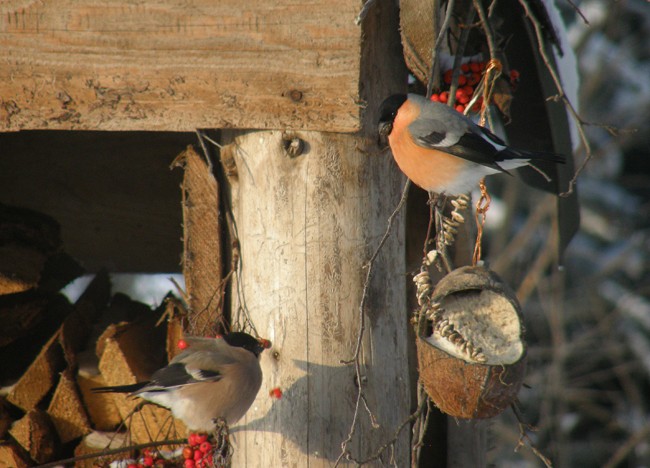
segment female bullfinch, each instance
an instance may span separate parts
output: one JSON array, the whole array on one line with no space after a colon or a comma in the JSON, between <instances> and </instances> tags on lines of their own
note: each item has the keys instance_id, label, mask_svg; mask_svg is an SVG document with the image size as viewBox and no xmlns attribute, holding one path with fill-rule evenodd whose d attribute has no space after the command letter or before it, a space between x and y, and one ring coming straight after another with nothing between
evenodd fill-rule
<instances>
[{"instance_id":1,"label":"female bullfinch","mask_svg":"<svg viewBox=\"0 0 650 468\"><path fill-rule=\"evenodd\" d=\"M483 177L527 165L534 166L534 160L562 163L566 160L561 154L532 152L510 148L501 139L485 128L475 124L472 120L446 105L428 100L423 96L412 94L391 95L382 104L380 109L379 132L380 138L387 138L395 160L403 173L417 185L428 191L455 196L475 188Z\"/></svg>"},{"instance_id":2,"label":"female bullfinch","mask_svg":"<svg viewBox=\"0 0 650 468\"><path fill-rule=\"evenodd\" d=\"M128 393L170 409L175 418L180 419L191 431L208 432L214 429L217 418L224 418L229 425L239 420L251 406L260 388L262 380L262 373L258 358L262 351L270 346L270 341L257 339L246 333L234 332L219 338L186 337L187 349L175 356L167 366L155 372L149 381L130 385L94 388L94 392L107 392Z\"/></svg>"}]
</instances>

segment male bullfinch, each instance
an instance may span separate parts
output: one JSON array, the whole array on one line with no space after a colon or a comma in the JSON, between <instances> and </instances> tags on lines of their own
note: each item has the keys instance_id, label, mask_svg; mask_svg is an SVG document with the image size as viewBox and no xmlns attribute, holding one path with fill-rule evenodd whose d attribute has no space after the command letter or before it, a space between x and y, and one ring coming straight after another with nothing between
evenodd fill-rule
<instances>
[{"instance_id":1,"label":"male bullfinch","mask_svg":"<svg viewBox=\"0 0 650 468\"><path fill-rule=\"evenodd\" d=\"M219 338L186 337L187 349L175 356L167 366L155 372L149 381L130 385L94 388L94 392L106 392L129 393L170 409L175 418L180 419L191 431L208 432L214 429L217 418L224 418L229 425L239 420L251 406L260 388L262 380L262 373L258 358L262 351L271 346L267 340L259 340L246 333L234 332Z\"/></svg>"},{"instance_id":2,"label":"male bullfinch","mask_svg":"<svg viewBox=\"0 0 650 468\"><path fill-rule=\"evenodd\" d=\"M380 109L379 132L380 138L387 138L395 160L403 173L417 185L428 191L455 196L475 188L483 177L527 165L534 166L535 160L562 163L566 160L561 154L532 152L510 148L498 137L485 128L475 124L472 120L446 105L428 100L423 96L412 94L391 95L382 104Z\"/></svg>"}]
</instances>

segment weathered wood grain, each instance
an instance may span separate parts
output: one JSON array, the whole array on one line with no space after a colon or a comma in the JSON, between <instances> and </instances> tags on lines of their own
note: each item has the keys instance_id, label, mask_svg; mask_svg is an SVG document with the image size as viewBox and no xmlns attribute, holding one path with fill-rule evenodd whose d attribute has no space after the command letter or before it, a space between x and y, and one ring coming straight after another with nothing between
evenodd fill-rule
<instances>
[{"instance_id":1,"label":"weathered wood grain","mask_svg":"<svg viewBox=\"0 0 650 468\"><path fill-rule=\"evenodd\" d=\"M252 2L236 0L158 0L153 2L70 0L51 2L23 0L8 0L0 6L0 131L47 129L156 130L187 131L196 128L295 128L349 132L359 129L359 82L361 29L353 23L360 3L347 0L319 1L264 0Z\"/></svg>"},{"instance_id":2,"label":"weathered wood grain","mask_svg":"<svg viewBox=\"0 0 650 468\"><path fill-rule=\"evenodd\" d=\"M240 466L331 466L337 458L352 423L357 389L354 367L340 363L352 356L359 330L358 309L363 292L366 262L377 244L401 192L401 178L388 159L369 156L357 150L358 137L307 132L296 135L305 141L309 152L291 160L284 152L281 132L252 132L235 138L238 183L233 186L233 205L241 246L242 270L233 311L245 306L260 335L273 341L273 348L261 356L265 382L246 420L245 432L238 432L234 464ZM393 437L393 433L410 413L407 322L404 281L403 229L397 226L375 266L365 313L367 324L361 357L365 395L378 425L373 428L362 403L356 434L349 447L354 457L364 458ZM399 466L407 466L409 455L407 433L396 440L394 456ZM269 390L278 386L285 392L281 400L271 400Z\"/></svg>"},{"instance_id":3,"label":"weathered wood grain","mask_svg":"<svg viewBox=\"0 0 650 468\"><path fill-rule=\"evenodd\" d=\"M347 447L350 456L361 459L374 455L384 443L391 447L366 466L389 464L409 466L408 428L394 439L394 433L411 411L411 385L409 369L408 315L405 296L404 217L398 215L392 233L375 264L364 309L365 327L360 357L361 379L356 379L354 367L340 362L352 357L359 331L359 311L366 273L366 264L384 232L388 218L400 197L403 179L390 157L375 147L377 108L386 95L406 89L406 76L399 43L396 5L391 2L376 2L361 25L364 37L359 92L367 106L360 135L278 131L222 132L227 148L221 155L227 170L241 256L241 272L232 290L233 321L242 327L249 316L261 336L270 339L274 346L260 356L264 375L263 387L240 427L231 428L236 442L233 466L334 466L352 425L358 385L362 385L372 420L361 401L355 430ZM286 141L295 138L304 140L303 153L291 156L285 151ZM278 386L283 392L282 399L272 399L268 392ZM343 456L341 466L355 463Z\"/></svg>"}]
</instances>

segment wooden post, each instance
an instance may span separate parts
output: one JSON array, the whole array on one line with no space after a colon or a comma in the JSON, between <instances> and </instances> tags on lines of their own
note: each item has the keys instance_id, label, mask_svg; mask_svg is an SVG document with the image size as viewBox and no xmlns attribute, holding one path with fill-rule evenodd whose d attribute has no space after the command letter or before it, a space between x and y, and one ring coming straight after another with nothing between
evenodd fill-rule
<instances>
[{"instance_id":1,"label":"wooden post","mask_svg":"<svg viewBox=\"0 0 650 468\"><path fill-rule=\"evenodd\" d=\"M340 362L352 358L359 329L359 309L366 273L364 267L386 228L386 221L400 199L402 179L387 156L368 155L357 148L362 139L354 136L303 132L291 136L305 142L305 153L293 158L285 152L282 131L261 131L238 134L231 143L238 170L238 179L232 187L233 208L241 245L242 275L235 289L236 307L246 308L260 335L271 339L274 347L263 355L264 385L241 431L235 430L235 466L330 465L336 460L352 423L357 391L354 367ZM374 268L365 311L366 328L361 356L364 394L377 425L374 429L362 402L358 415L361 424L349 447L354 457L365 458L387 441L410 413L407 328L405 309L403 220L401 215ZM394 452L386 451L384 461L394 456L401 467L409 463L408 429L396 442ZM277 386L285 392L281 400L271 400L268 391Z\"/></svg>"},{"instance_id":2,"label":"wooden post","mask_svg":"<svg viewBox=\"0 0 650 468\"><path fill-rule=\"evenodd\" d=\"M347 449L351 458L362 460L375 454L382 445L394 439L396 443L381 452L384 463L408 467L410 454L408 423L396 440L393 434L412 412L409 350L414 344L408 340L409 318L405 294L404 211L396 218L390 236L375 261L363 311L365 326L360 354L361 382L356 378L354 366L341 361L352 359L360 330L360 308L367 271L366 265L385 232L388 218L398 204L405 181L388 152L381 152L375 147L377 111L383 97L406 89L406 76L398 34L398 12L395 4L377 1L361 25L363 38L358 55L360 70L359 93L363 114L360 133L348 135L307 131L223 131L225 149L221 155L225 167L236 167L236 174L229 170L231 204L241 251L241 270L232 289L232 317L241 327L249 316L261 336L272 340L273 347L262 354L263 384L256 401L238 427L232 428L235 449L233 466L333 466L342 452L342 443L349 437L357 402L356 427ZM272 399L268 392L277 386L284 392L281 399ZM363 389L364 400L357 400L359 383ZM342 456L341 466L352 463Z\"/></svg>"}]
</instances>

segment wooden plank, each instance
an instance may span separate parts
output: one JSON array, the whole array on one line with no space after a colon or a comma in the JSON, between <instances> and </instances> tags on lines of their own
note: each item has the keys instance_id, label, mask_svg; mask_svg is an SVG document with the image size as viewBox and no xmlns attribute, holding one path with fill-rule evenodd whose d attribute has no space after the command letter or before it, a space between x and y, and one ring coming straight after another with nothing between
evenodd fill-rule
<instances>
[{"instance_id":1,"label":"wooden plank","mask_svg":"<svg viewBox=\"0 0 650 468\"><path fill-rule=\"evenodd\" d=\"M191 335L214 336L217 331L223 331L222 324L221 307L223 303L222 286L222 262L221 225L219 217L219 197L217 181L205 159L190 146L177 157L172 166L184 168L184 176L181 188L182 195L184 239L183 272L190 310L187 332Z\"/></svg>"},{"instance_id":2,"label":"wooden plank","mask_svg":"<svg viewBox=\"0 0 650 468\"><path fill-rule=\"evenodd\" d=\"M353 22L361 3L347 0L320 1L266 0L243 2L239 0L196 0L190 3L183 0L159 0L155 2L119 2L84 0L64 0L56 2L9 0L0 4L0 113L0 131L31 129L169 130L186 131L196 128L296 128L350 132L358 129L360 108L358 101L361 31Z\"/></svg>"}]
</instances>

